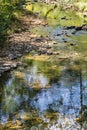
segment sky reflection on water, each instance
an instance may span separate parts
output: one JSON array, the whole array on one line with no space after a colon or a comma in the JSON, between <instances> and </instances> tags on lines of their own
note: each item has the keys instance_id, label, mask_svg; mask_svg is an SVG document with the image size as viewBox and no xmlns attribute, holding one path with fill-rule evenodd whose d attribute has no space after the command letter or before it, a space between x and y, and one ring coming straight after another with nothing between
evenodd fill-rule
<instances>
[{"instance_id":1,"label":"sky reflection on water","mask_svg":"<svg viewBox=\"0 0 87 130\"><path fill-rule=\"evenodd\" d=\"M49 112L48 111L52 113L57 112L66 116L66 117L70 115L73 118L79 117L82 112L85 113L84 110L86 111L87 105L87 79L86 68L82 68L81 70L75 70L71 69L71 70L67 67L65 70L61 69L61 73L56 74L56 77L55 76L54 79L56 78L55 83L53 80L50 82L50 78L53 78L45 72L41 71L41 68L38 68L38 66L40 67L41 64L40 64L35 63L30 66L29 66L25 69L20 69L20 67L17 71L13 71L12 73L5 83L3 83L2 89L1 100L1 104L0 111L1 111L0 115L1 119L1 123L4 124L8 121L8 120L11 115L14 119L15 118L14 113L18 113L21 111L25 111L23 112L30 111L33 109L37 111L39 116L41 114L42 116L45 112ZM42 70L43 70L43 66L42 66ZM47 70L49 67L48 65L48 67Z\"/></svg>"}]
</instances>

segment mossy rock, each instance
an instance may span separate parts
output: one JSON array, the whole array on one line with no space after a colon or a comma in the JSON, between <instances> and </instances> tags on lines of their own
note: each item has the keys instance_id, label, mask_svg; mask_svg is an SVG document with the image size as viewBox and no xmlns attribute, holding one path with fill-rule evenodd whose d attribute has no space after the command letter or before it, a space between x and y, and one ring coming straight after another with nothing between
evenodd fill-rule
<instances>
[{"instance_id":1,"label":"mossy rock","mask_svg":"<svg viewBox=\"0 0 87 130\"><path fill-rule=\"evenodd\" d=\"M42 10L42 14L45 18L47 14L47 13L54 9L54 5L48 5L44 6L44 4Z\"/></svg>"},{"instance_id":2,"label":"mossy rock","mask_svg":"<svg viewBox=\"0 0 87 130\"><path fill-rule=\"evenodd\" d=\"M55 19L56 18L57 20L58 16L59 18L60 12L59 8L54 9L52 12L51 10L47 16L49 18Z\"/></svg>"},{"instance_id":3,"label":"mossy rock","mask_svg":"<svg viewBox=\"0 0 87 130\"><path fill-rule=\"evenodd\" d=\"M34 12L37 13L35 12L41 13L41 11L42 5L40 5L36 3L37 4L33 4L33 12Z\"/></svg>"},{"instance_id":4,"label":"mossy rock","mask_svg":"<svg viewBox=\"0 0 87 130\"><path fill-rule=\"evenodd\" d=\"M33 11L33 4L30 4L26 6L26 9L30 11Z\"/></svg>"},{"instance_id":5,"label":"mossy rock","mask_svg":"<svg viewBox=\"0 0 87 130\"><path fill-rule=\"evenodd\" d=\"M48 4L42 3L44 4L40 3L34 3L36 4L31 4L26 6L26 9L35 13L41 13L39 14L45 17L47 13L48 11L49 13L49 11L54 9L54 5L52 4L46 5Z\"/></svg>"}]
</instances>

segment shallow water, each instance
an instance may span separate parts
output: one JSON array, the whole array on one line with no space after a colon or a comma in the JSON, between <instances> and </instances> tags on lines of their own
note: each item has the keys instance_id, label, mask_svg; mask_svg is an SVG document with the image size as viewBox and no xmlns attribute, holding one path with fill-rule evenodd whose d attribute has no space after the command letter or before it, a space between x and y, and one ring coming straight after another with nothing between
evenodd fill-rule
<instances>
[{"instance_id":1,"label":"shallow water","mask_svg":"<svg viewBox=\"0 0 87 130\"><path fill-rule=\"evenodd\" d=\"M69 129L70 130L74 129L79 130L83 129L83 130L87 129L87 60L83 60L84 56L81 60L65 59L61 58L55 60L55 56L38 55L34 53L35 54L25 56L21 59L23 63L27 64L26 65L15 70L2 76L2 78L0 78L0 129L7 130L13 129L20 130L35 130L33 129L40 130L65 130ZM51 48L54 50L64 50L66 47L66 51L74 53L74 51L78 53L79 52L83 54L86 54L87 47L86 32L79 31L73 35L71 35L71 34L73 30L64 30L62 27L57 27L51 32L50 33L50 37L58 43ZM70 35L70 37L63 35L60 37L57 35L61 35L62 30L63 32L67 31L67 35ZM76 48L74 46L70 46L73 42L77 45ZM64 42L64 37L67 42ZM68 45L68 44L69 43L69 46L65 46Z\"/></svg>"},{"instance_id":2,"label":"shallow water","mask_svg":"<svg viewBox=\"0 0 87 130\"><path fill-rule=\"evenodd\" d=\"M71 61L65 62L65 61L54 63L50 61L41 61L32 59L28 59L24 58L23 60L27 65L24 67L20 67L16 70L12 72L9 74L5 74L0 81L0 101L1 99L0 106L0 121L3 126L3 129L23 129L25 128L26 130L30 129L31 130L36 128L42 130L49 129L51 130L70 129L75 127L75 129L81 129L81 128L85 129L87 121L87 63L76 63L72 65L71 66ZM75 66L73 69L73 65Z\"/></svg>"},{"instance_id":3,"label":"shallow water","mask_svg":"<svg viewBox=\"0 0 87 130\"><path fill-rule=\"evenodd\" d=\"M82 30L78 31L73 34L74 29L66 29L64 26L68 24L69 21L69 26L73 25L72 19L68 20L62 19L59 24L59 20L55 20L51 23L52 19L48 19L49 25L45 26L39 26L35 27L32 31L38 35L47 36L47 35L58 44L54 44L51 49L55 51L63 50L64 52L63 56L65 55L65 51L68 56L70 51L72 54L77 53L84 54L84 57L74 60L69 58L69 59L65 57L65 60L63 57L59 59L55 60L55 56L48 56L44 55L38 56L36 53L32 56L28 55L22 58L21 57L22 62L26 64L26 65L4 75L0 79L0 130L56 130L87 130L87 59L85 56L87 56L87 32ZM76 25L80 25L83 21L78 20ZM61 12L60 18L61 20L61 15L65 14ZM86 58L85 60L82 58Z\"/></svg>"}]
</instances>

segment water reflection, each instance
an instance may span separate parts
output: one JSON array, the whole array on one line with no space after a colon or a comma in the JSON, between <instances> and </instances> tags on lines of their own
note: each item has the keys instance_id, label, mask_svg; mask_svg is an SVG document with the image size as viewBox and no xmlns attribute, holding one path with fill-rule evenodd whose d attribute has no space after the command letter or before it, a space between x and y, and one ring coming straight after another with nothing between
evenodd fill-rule
<instances>
[{"instance_id":1,"label":"water reflection","mask_svg":"<svg viewBox=\"0 0 87 130\"><path fill-rule=\"evenodd\" d=\"M61 70L59 69L60 64L56 65L56 67L52 67L55 65L53 63L43 62L38 61L38 62L33 60L31 65L30 66L28 61L28 66L25 68L20 68L12 73L9 78L0 83L2 90L0 90L1 95L0 98L1 102L0 113L0 118L1 124L5 125L10 119L12 121L21 119L19 120L23 123L21 124L26 124L25 128L28 126L32 127L34 125L33 122L38 125L42 122L43 126L43 128L47 128L47 126L44 126L44 122L50 125L50 130L52 129L53 130L55 128L51 125L55 122L60 120L63 121L65 117L69 122L74 119L78 117L84 117L85 112L83 111L87 111L87 70L85 65L83 68L83 66L79 69L75 70L71 68L70 70L69 66L70 65L66 63L61 65ZM27 123L26 120L30 120ZM61 116L63 117L61 119L60 115ZM84 120L86 120L87 116L86 117ZM57 115L55 114L53 113L57 113ZM26 119L25 115L27 115ZM69 118L68 116L70 116L70 120Z\"/></svg>"},{"instance_id":2,"label":"water reflection","mask_svg":"<svg viewBox=\"0 0 87 130\"><path fill-rule=\"evenodd\" d=\"M76 74L76 71L72 71L72 72L67 70L66 72L62 72L61 77L60 75L60 79L58 79L58 82L54 84L51 84L51 87L47 89L41 90L41 92L34 97L31 102L32 106L33 107L34 107L40 110L41 111L49 110L54 111L58 111L59 113L66 114L73 114L74 117L78 116L81 110L81 88L82 86L80 84L80 75L78 71ZM83 90L82 94L87 95L85 94L86 92L86 87L85 89L87 82L87 81L84 81L83 84ZM84 105L87 105L87 103L85 104L84 103L84 101L86 97L85 97L83 101L83 105Z\"/></svg>"}]
</instances>

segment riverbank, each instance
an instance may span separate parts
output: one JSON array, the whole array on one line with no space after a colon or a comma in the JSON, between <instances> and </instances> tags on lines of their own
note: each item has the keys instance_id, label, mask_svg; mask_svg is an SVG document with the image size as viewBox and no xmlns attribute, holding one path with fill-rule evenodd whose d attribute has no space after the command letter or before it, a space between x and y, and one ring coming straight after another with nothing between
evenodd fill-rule
<instances>
[{"instance_id":1,"label":"riverbank","mask_svg":"<svg viewBox=\"0 0 87 130\"><path fill-rule=\"evenodd\" d=\"M33 50L37 51L38 50L39 52L38 47L39 49L42 43L43 43L47 43L48 39L49 40L48 38L44 39L44 38L40 36L38 37L35 35L30 33L30 31L29 31L32 26L42 25L45 26L46 24L46 23L43 19L39 19L36 15L26 14L28 15L23 16L20 18L21 24L21 30L23 31L17 32L7 37L7 42L3 48L2 49L0 55L0 76L5 72L6 72L13 69L22 64L21 62L17 61L17 58L21 57L26 54ZM44 45L46 46L43 45L46 50L48 48L50 47L46 44Z\"/></svg>"},{"instance_id":2,"label":"riverbank","mask_svg":"<svg viewBox=\"0 0 87 130\"><path fill-rule=\"evenodd\" d=\"M33 27L38 26L43 26L44 28L48 24L46 20L47 19L41 18L36 14L28 13L28 12L21 17L20 18L20 32L19 30L17 31L13 34L7 37L7 42L1 51L0 56L0 76L5 72L9 71L19 66L20 65L22 65L21 61L17 60L18 58L31 52L32 54L32 51L35 51L35 55L37 52L37 55L45 54L48 55L56 55L57 57L57 59L66 59L68 58L77 59L75 58L79 59L81 58L80 54L76 52L72 53L73 52L68 53L62 50L54 51L52 48L53 46L57 44L57 42L53 40L48 36L50 35L45 36L41 35L42 34L37 35L34 33L33 33L30 31ZM74 32L71 32L75 34L76 32L80 30L84 30L87 31L87 24L78 27L74 26L72 26L66 27L66 29L74 29ZM65 34L64 29L60 35L61 36ZM68 46L74 46L73 44L69 44ZM63 28L65 29L65 27ZM64 42L66 42L65 40Z\"/></svg>"},{"instance_id":3,"label":"riverbank","mask_svg":"<svg viewBox=\"0 0 87 130\"><path fill-rule=\"evenodd\" d=\"M7 130L15 129L13 130L30 129L51 129L49 130L58 129L83 129L87 128L86 126L87 122L87 115L86 111L87 107L87 50L87 24L84 20L80 21L73 12L71 17L71 12L67 12L63 11L56 15L60 19L55 19L53 15L55 11L48 12L48 14L53 13L49 16L53 16L53 18L48 18L40 16L38 13L34 12L27 11L22 14L19 19L19 27L15 29L14 33L6 37L7 41L4 43L2 43L3 47L0 51L0 102L0 130Z\"/></svg>"}]
</instances>

